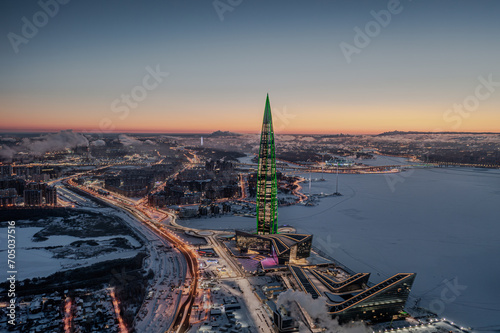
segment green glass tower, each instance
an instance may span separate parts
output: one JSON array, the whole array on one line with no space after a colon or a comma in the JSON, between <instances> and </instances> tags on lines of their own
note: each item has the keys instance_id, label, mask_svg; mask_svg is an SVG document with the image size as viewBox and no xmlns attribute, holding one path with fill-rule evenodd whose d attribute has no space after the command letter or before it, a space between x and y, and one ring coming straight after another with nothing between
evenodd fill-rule
<instances>
[{"instance_id":1,"label":"green glass tower","mask_svg":"<svg viewBox=\"0 0 500 333\"><path fill-rule=\"evenodd\" d=\"M256 197L257 205L257 234L261 235L268 234L276 234L278 229L277 222L277 187L276 164L275 146L271 110L268 94L267 95L261 135L259 155L259 165L257 179L257 193Z\"/></svg>"}]
</instances>

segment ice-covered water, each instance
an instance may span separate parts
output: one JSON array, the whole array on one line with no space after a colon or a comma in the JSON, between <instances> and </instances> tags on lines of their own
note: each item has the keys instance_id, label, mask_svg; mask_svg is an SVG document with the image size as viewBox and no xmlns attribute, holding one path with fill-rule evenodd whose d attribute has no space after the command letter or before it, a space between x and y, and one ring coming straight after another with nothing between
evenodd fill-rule
<instances>
[{"instance_id":1,"label":"ice-covered water","mask_svg":"<svg viewBox=\"0 0 500 333\"><path fill-rule=\"evenodd\" d=\"M316 207L295 206L279 208L279 225L288 224L295 226L299 232L314 234L314 245L337 259L355 271L372 273L371 281L376 282L399 272L417 272L409 305L413 305L417 299L421 298L420 305L430 309L462 325L476 328L500 324L500 284L498 280L500 273L500 170L461 168L431 168L427 169L414 169L397 174L340 175L339 190L344 196L323 198ZM180 221L184 225L211 229L226 228L254 229L255 219L242 217L221 218ZM335 191L335 174L325 174L326 182L312 182L312 193L331 193ZM387 158L393 163L409 164L403 159ZM313 174L311 178L320 178L318 174ZM371 162L384 163L378 159Z\"/></svg>"}]
</instances>

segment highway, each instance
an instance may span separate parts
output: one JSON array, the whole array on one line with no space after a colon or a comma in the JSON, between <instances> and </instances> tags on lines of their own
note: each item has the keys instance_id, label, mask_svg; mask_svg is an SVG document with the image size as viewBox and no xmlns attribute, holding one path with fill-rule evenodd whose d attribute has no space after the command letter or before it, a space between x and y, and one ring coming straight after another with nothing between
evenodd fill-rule
<instances>
[{"instance_id":1,"label":"highway","mask_svg":"<svg viewBox=\"0 0 500 333\"><path fill-rule=\"evenodd\" d=\"M157 222L152 219L139 207L133 204L108 198L101 195L84 187L80 187L70 178L67 183L69 187L82 191L111 205L122 209L128 212L138 220L142 222L152 231L170 243L181 252L187 263L187 269L186 280L189 275L191 280L189 292L184 302L178 307L172 323L166 332L188 332L190 324L191 309L196 297L199 281L197 254L191 249L181 240L161 227L156 226Z\"/></svg>"},{"instance_id":2,"label":"highway","mask_svg":"<svg viewBox=\"0 0 500 333\"><path fill-rule=\"evenodd\" d=\"M172 243L177 245L177 248L184 256L188 266L188 270L192 281L188 296L185 302L178 308L173 325L169 328L169 332L188 332L190 325L191 310L197 294L199 280L198 267L198 263L195 252L187 247L183 242L172 238ZM166 239L169 239L170 237L162 231ZM171 330L172 326L174 330Z\"/></svg>"}]
</instances>

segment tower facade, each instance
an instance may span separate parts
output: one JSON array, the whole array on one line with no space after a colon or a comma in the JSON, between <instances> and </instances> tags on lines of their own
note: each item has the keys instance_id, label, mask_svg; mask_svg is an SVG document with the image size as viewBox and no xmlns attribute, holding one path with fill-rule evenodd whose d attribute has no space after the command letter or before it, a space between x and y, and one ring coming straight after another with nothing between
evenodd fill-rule
<instances>
[{"instance_id":1,"label":"tower facade","mask_svg":"<svg viewBox=\"0 0 500 333\"><path fill-rule=\"evenodd\" d=\"M257 193L256 197L257 209L257 233L261 235L268 234L276 234L278 229L277 222L277 188L276 161L274 135L269 97L267 94L263 123L260 142L259 157L259 165L257 179Z\"/></svg>"}]
</instances>

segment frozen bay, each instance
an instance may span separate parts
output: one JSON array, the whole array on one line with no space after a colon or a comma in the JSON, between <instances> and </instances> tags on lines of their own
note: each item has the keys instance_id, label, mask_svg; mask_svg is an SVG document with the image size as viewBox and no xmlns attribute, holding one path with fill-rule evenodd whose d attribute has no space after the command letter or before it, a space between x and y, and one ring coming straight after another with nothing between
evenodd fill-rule
<instances>
[{"instance_id":1,"label":"frozen bay","mask_svg":"<svg viewBox=\"0 0 500 333\"><path fill-rule=\"evenodd\" d=\"M499 257L500 251L500 170L463 168L430 168L426 169L412 169L396 174L356 174L339 176L339 190L344 196L322 198L317 206L307 207L301 205L279 208L279 225L289 224L296 227L298 232L314 234L314 246L329 254L355 271L372 273L371 282L378 282L398 272L416 272L417 276L408 305L412 306L421 297L420 306L428 308L462 325L477 328L498 324L500 316L500 286L496 280L500 273ZM242 229L253 230L256 221L252 218L231 216L227 217L179 221L185 226L212 229ZM324 174L325 182L312 181L311 193L331 193L335 191L335 174ZM302 184L306 195L309 191L307 182ZM312 174L312 178L321 178L320 174ZM391 158L404 164L403 160Z\"/></svg>"}]
</instances>

